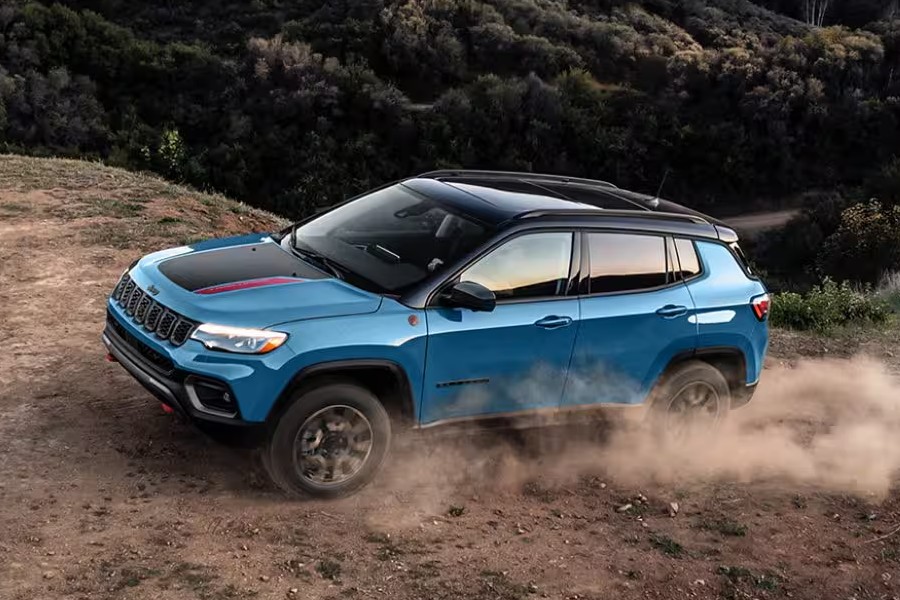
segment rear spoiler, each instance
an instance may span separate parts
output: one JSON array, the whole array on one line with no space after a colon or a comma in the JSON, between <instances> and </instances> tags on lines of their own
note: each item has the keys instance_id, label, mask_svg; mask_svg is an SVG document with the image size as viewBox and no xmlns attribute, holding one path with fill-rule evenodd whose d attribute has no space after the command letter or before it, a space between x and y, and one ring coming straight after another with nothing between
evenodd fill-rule
<instances>
[{"instance_id":1,"label":"rear spoiler","mask_svg":"<svg viewBox=\"0 0 900 600\"><path fill-rule=\"evenodd\" d=\"M729 227L719 224L714 224L713 227L715 228L718 238L723 242L729 244L736 243L739 239L737 234L734 230Z\"/></svg>"}]
</instances>

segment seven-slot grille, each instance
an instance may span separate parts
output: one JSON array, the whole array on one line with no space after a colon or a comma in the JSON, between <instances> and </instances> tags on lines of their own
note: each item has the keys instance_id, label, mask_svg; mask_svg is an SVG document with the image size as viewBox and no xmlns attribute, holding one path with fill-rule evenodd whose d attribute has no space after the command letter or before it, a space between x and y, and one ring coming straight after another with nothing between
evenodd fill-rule
<instances>
[{"instance_id":1,"label":"seven-slot grille","mask_svg":"<svg viewBox=\"0 0 900 600\"><path fill-rule=\"evenodd\" d=\"M143 358L164 375L171 375L175 370L174 364L167 358L144 343L128 332L125 328L112 314L108 313L107 319L110 326L120 338L128 344L140 354Z\"/></svg>"},{"instance_id":2,"label":"seven-slot grille","mask_svg":"<svg viewBox=\"0 0 900 600\"><path fill-rule=\"evenodd\" d=\"M186 318L155 301L152 297L137 286L127 273L120 280L113 291L112 297L136 323L141 324L147 330L154 333L157 338L165 340L177 346L182 345L189 337L197 323Z\"/></svg>"}]
</instances>

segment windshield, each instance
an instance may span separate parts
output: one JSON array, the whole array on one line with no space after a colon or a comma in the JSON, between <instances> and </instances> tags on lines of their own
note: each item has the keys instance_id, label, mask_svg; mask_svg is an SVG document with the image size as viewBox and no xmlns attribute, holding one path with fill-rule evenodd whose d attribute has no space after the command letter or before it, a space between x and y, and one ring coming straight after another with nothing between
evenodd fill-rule
<instances>
[{"instance_id":1,"label":"windshield","mask_svg":"<svg viewBox=\"0 0 900 600\"><path fill-rule=\"evenodd\" d=\"M440 273L461 257L486 241L492 232L484 225L399 184L382 189L339 207L298 227L295 234L297 251L319 255L355 285L378 293L401 294L433 274ZM290 244L290 236L285 236L286 243Z\"/></svg>"}]
</instances>

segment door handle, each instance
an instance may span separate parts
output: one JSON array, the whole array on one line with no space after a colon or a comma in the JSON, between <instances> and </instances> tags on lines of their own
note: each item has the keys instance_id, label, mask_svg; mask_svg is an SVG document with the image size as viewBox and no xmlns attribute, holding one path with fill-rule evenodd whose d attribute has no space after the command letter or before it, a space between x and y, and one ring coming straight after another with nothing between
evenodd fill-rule
<instances>
[{"instance_id":1,"label":"door handle","mask_svg":"<svg viewBox=\"0 0 900 600\"><path fill-rule=\"evenodd\" d=\"M534 323L536 326L547 329L555 329L565 327L571 324L573 321L572 317L550 315L539 320Z\"/></svg>"},{"instance_id":2,"label":"door handle","mask_svg":"<svg viewBox=\"0 0 900 600\"><path fill-rule=\"evenodd\" d=\"M665 318L674 318L683 315L687 313L687 307L680 305L674 305L670 304L664 306L656 311L657 314Z\"/></svg>"}]
</instances>

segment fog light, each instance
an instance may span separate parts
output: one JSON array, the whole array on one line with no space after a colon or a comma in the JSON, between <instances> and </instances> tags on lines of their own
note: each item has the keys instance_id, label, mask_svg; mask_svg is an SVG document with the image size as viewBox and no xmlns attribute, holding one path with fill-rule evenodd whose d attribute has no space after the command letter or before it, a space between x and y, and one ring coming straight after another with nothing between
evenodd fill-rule
<instances>
[{"instance_id":1,"label":"fog light","mask_svg":"<svg viewBox=\"0 0 900 600\"><path fill-rule=\"evenodd\" d=\"M199 403L203 406L212 410L231 414L237 411L236 405L232 394L229 388L225 383L218 381L204 378L192 377L189 382Z\"/></svg>"}]
</instances>

